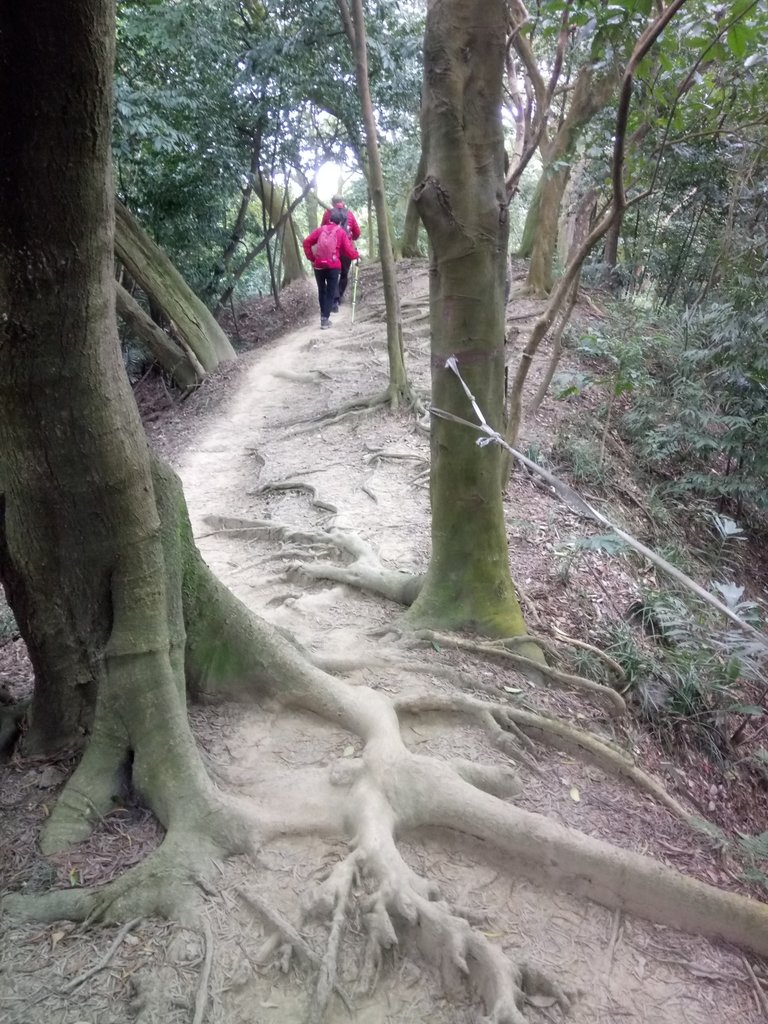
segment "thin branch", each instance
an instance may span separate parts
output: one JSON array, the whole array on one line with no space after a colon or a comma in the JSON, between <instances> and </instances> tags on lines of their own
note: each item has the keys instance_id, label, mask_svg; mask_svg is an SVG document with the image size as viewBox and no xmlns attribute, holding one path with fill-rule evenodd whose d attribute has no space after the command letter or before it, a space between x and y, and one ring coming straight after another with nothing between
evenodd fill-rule
<instances>
[{"instance_id":1,"label":"thin branch","mask_svg":"<svg viewBox=\"0 0 768 1024\"><path fill-rule=\"evenodd\" d=\"M205 950L203 963L196 992L194 1013L192 1024L203 1024L208 1001L210 979L213 957L213 935L209 922L204 917L202 922Z\"/></svg>"},{"instance_id":2,"label":"thin branch","mask_svg":"<svg viewBox=\"0 0 768 1024\"><path fill-rule=\"evenodd\" d=\"M356 54L356 31L352 15L347 0L337 0L337 4L345 33L353 54Z\"/></svg>"},{"instance_id":3,"label":"thin branch","mask_svg":"<svg viewBox=\"0 0 768 1024\"><path fill-rule=\"evenodd\" d=\"M59 994L63 995L71 993L92 977L107 967L125 938L142 919L138 917L129 921L120 929L104 957L95 965L66 984L59 990Z\"/></svg>"}]
</instances>

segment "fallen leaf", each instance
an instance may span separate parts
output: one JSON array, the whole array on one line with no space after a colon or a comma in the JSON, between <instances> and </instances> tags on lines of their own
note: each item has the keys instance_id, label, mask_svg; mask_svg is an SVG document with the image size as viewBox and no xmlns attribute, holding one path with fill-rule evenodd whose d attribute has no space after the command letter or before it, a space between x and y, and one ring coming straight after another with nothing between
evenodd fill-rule
<instances>
[{"instance_id":1,"label":"fallen leaf","mask_svg":"<svg viewBox=\"0 0 768 1024\"><path fill-rule=\"evenodd\" d=\"M350 745L345 748L343 752L343 757L350 757L354 755L354 747Z\"/></svg>"},{"instance_id":2,"label":"fallen leaf","mask_svg":"<svg viewBox=\"0 0 768 1024\"><path fill-rule=\"evenodd\" d=\"M53 950L59 941L64 938L66 933L63 931L57 931L51 934L51 949Z\"/></svg>"},{"instance_id":3,"label":"fallen leaf","mask_svg":"<svg viewBox=\"0 0 768 1024\"><path fill-rule=\"evenodd\" d=\"M504 933L498 932L484 932L482 933L485 937L492 938L499 938L503 937Z\"/></svg>"},{"instance_id":4,"label":"fallen leaf","mask_svg":"<svg viewBox=\"0 0 768 1024\"><path fill-rule=\"evenodd\" d=\"M506 692L513 694L518 694L523 692L522 689L508 686L505 685L503 688Z\"/></svg>"},{"instance_id":5,"label":"fallen leaf","mask_svg":"<svg viewBox=\"0 0 768 1024\"><path fill-rule=\"evenodd\" d=\"M579 790L576 786L571 787L569 792L570 796L573 801L579 803L581 798Z\"/></svg>"},{"instance_id":6,"label":"fallen leaf","mask_svg":"<svg viewBox=\"0 0 768 1024\"><path fill-rule=\"evenodd\" d=\"M124 940L126 944L133 946L138 945L140 941L139 937L132 934L126 935Z\"/></svg>"}]
</instances>

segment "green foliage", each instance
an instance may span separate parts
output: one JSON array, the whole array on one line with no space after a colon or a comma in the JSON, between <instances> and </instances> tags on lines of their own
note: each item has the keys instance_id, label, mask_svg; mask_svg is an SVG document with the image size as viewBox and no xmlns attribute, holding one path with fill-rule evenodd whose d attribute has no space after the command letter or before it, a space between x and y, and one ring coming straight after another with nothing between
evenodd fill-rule
<instances>
[{"instance_id":1,"label":"green foliage","mask_svg":"<svg viewBox=\"0 0 768 1024\"><path fill-rule=\"evenodd\" d=\"M198 291L212 295L229 283L236 268L263 237L270 223L252 186L257 172L294 197L327 159L345 166L357 166L364 147L352 57L335 0L320 0L310 5L304 0L169 0L163 3L128 0L118 6L114 147L117 191ZM423 10L405 1L388 4L366 2L371 88L384 144L393 151L393 192L405 193L399 161L404 161L411 179L418 155L413 143L406 157L397 150L394 133L416 139ZM279 239L275 239L254 261L243 280L251 289L268 290L271 285L268 256L279 269ZM251 196L232 260L222 263L244 195ZM302 211L296 212L297 230L303 232Z\"/></svg>"},{"instance_id":2,"label":"green foliage","mask_svg":"<svg viewBox=\"0 0 768 1024\"><path fill-rule=\"evenodd\" d=\"M628 687L642 714L666 745L688 742L696 745L718 762L723 760L728 738L721 730L722 716L737 703L738 690L732 662L703 644L698 624L680 599L670 600L670 596L650 593L643 596L641 621L635 627L625 621L614 620L605 627L602 642L606 650L625 670Z\"/></svg>"},{"instance_id":3,"label":"green foliage","mask_svg":"<svg viewBox=\"0 0 768 1024\"><path fill-rule=\"evenodd\" d=\"M555 552L558 559L558 574L563 584L568 585L570 574L580 555L585 552L600 552L610 555L615 555L626 550L624 542L614 535L604 535L575 538L567 542Z\"/></svg>"},{"instance_id":4,"label":"green foliage","mask_svg":"<svg viewBox=\"0 0 768 1024\"><path fill-rule=\"evenodd\" d=\"M703 310L691 312L682 319L681 329L670 333L659 353L661 357L653 372L653 387L637 396L631 410L623 417L622 426L648 467L671 478L665 489L674 495L691 494L717 499L721 507L741 511L750 506L765 507L768 502L768 352L767 305L739 311L732 305L714 304Z\"/></svg>"},{"instance_id":5,"label":"green foliage","mask_svg":"<svg viewBox=\"0 0 768 1024\"><path fill-rule=\"evenodd\" d=\"M601 454L599 443L591 437L583 436L568 429L565 429L559 433L552 453L559 465L566 469L575 483L604 486L607 479L607 473Z\"/></svg>"}]
</instances>

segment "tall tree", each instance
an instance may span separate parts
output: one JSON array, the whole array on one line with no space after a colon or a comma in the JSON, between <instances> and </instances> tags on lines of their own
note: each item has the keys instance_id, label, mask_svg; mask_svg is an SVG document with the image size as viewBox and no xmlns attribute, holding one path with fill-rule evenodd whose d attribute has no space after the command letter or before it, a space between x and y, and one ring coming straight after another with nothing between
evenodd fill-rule
<instances>
[{"instance_id":1,"label":"tall tree","mask_svg":"<svg viewBox=\"0 0 768 1024\"><path fill-rule=\"evenodd\" d=\"M430 302L432 349L432 404L441 411L472 419L471 406L447 360L452 356L491 427L503 430L504 384L504 294L508 225L501 112L506 9L503 0L463 2L459 0L430 0L425 41L425 79L422 103L422 133L426 175L416 189L416 201L431 242ZM525 629L510 574L502 501L501 451L494 445L478 448L475 435L465 427L433 416L431 434L432 558L422 589L409 614L415 619L457 628L471 628L501 637L522 634Z\"/></svg>"},{"instance_id":2,"label":"tall tree","mask_svg":"<svg viewBox=\"0 0 768 1024\"><path fill-rule=\"evenodd\" d=\"M387 325L387 342L390 378L387 397L393 408L404 402L413 401L405 365L402 320L393 240L378 142L378 136L369 83L367 34L362 0L354 0L348 5L346 0L337 0L346 34L354 56L357 88L361 106L365 133L369 189L376 212L379 256L381 263Z\"/></svg>"},{"instance_id":3,"label":"tall tree","mask_svg":"<svg viewBox=\"0 0 768 1024\"><path fill-rule=\"evenodd\" d=\"M37 681L31 709L28 745L33 751L81 742L86 731L92 734L86 753L49 822L45 847L59 847L88 834L93 818L108 809L120 767L133 750L136 783L167 823L178 799L206 798L212 793L189 732L179 676L184 657L184 631L179 604L180 557L165 549L147 444L121 363L116 333L112 262L114 207L110 167L110 117L113 51L113 8L109 0L81 0L65 5L48 0L35 8L6 14L4 28L0 248L0 290L6 315L0 335L0 479L3 487L2 576L30 646ZM32 99L34 118L9 108L8 99L23 80ZM30 63L23 52L31 45L40 58Z\"/></svg>"}]
</instances>

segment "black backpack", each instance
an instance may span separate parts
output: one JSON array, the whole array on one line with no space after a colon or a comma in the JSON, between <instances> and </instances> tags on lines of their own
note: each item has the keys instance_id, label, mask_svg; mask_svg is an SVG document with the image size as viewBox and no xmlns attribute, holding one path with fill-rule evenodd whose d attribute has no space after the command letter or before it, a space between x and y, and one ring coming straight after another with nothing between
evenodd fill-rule
<instances>
[{"instance_id":1,"label":"black backpack","mask_svg":"<svg viewBox=\"0 0 768 1024\"><path fill-rule=\"evenodd\" d=\"M341 222L339 222L339 226L342 227L346 234L351 238L351 232L348 223L348 210L345 205L345 207L337 207L339 206L333 208L340 212L342 216Z\"/></svg>"}]
</instances>

